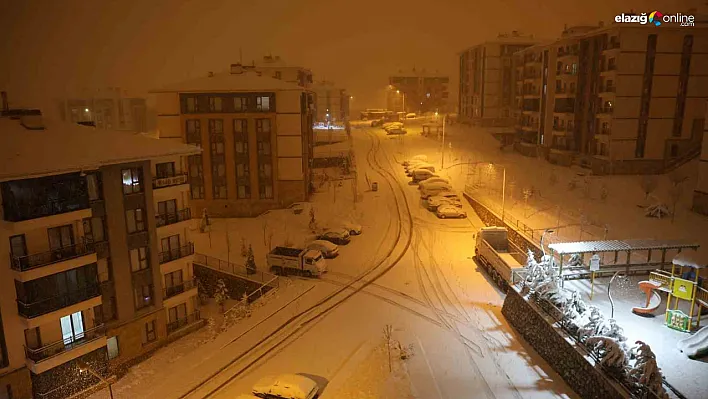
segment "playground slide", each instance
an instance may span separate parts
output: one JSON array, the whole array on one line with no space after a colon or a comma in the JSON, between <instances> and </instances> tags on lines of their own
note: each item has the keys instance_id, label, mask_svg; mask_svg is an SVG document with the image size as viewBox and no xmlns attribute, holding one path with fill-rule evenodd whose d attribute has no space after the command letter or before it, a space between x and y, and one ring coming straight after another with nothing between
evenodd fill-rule
<instances>
[{"instance_id":1,"label":"playground slide","mask_svg":"<svg viewBox=\"0 0 708 399\"><path fill-rule=\"evenodd\" d=\"M704 327L699 330L689 337L679 341L677 344L678 349L690 358L697 358L702 356L708 354L708 327Z\"/></svg>"},{"instance_id":2,"label":"playground slide","mask_svg":"<svg viewBox=\"0 0 708 399\"><path fill-rule=\"evenodd\" d=\"M638 285L641 290L646 293L646 303L644 307L634 307L632 310L634 313L644 315L653 313L661 304L661 297L655 290L661 287L661 284L651 281L641 281Z\"/></svg>"}]
</instances>

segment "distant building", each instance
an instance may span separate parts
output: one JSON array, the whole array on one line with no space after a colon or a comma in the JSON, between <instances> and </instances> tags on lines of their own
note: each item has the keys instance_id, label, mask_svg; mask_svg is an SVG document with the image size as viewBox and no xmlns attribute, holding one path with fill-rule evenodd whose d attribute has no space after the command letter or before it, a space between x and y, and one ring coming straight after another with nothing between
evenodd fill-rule
<instances>
[{"instance_id":1,"label":"distant building","mask_svg":"<svg viewBox=\"0 0 708 399\"><path fill-rule=\"evenodd\" d=\"M613 24L608 26L567 28L561 38L551 43L530 47L515 54L517 101L517 150L528 155L537 155L539 150L550 162L566 165L576 164L592 169L595 174L620 174L663 173L697 156L700 150L706 113L705 100L708 96L708 79L704 72L708 67L708 29L698 27L652 26Z\"/></svg>"},{"instance_id":2,"label":"distant building","mask_svg":"<svg viewBox=\"0 0 708 399\"><path fill-rule=\"evenodd\" d=\"M706 119L703 132L702 150L701 151L699 166L699 173L697 185L694 190L693 197L693 204L692 209L696 212L700 213L704 215L708 215L708 119ZM706 102L706 111L708 114L708 102Z\"/></svg>"},{"instance_id":3,"label":"distant building","mask_svg":"<svg viewBox=\"0 0 708 399\"><path fill-rule=\"evenodd\" d=\"M176 142L161 141L138 134L107 130L98 134L94 128L71 123L47 121L38 110L9 109L6 105L0 115L0 194L2 198L0 235L0 398L66 398L99 381L79 372L82 364L105 376L122 369L201 322L192 275L193 246L189 237L189 214L179 210L185 207L186 180L165 179L166 165L181 164L185 156L199 153L201 149Z\"/></svg>"},{"instance_id":4,"label":"distant building","mask_svg":"<svg viewBox=\"0 0 708 399\"><path fill-rule=\"evenodd\" d=\"M452 111L449 106L449 77L437 72L427 72L425 69L419 70L414 69L410 71L401 71L389 77L389 87L387 91L387 106L388 110L396 112L411 112L415 113L438 112L444 113Z\"/></svg>"},{"instance_id":5,"label":"distant building","mask_svg":"<svg viewBox=\"0 0 708 399\"><path fill-rule=\"evenodd\" d=\"M324 81L315 82L310 88L315 93L315 107L316 111L315 122L324 122L341 123L349 120L349 101L350 97L345 90L338 87L332 82Z\"/></svg>"},{"instance_id":6,"label":"distant building","mask_svg":"<svg viewBox=\"0 0 708 399\"><path fill-rule=\"evenodd\" d=\"M310 87L313 82L313 77L312 73L309 69L302 67L288 64L278 56L268 55L270 56L265 56L260 60L254 61L253 66L257 71L261 72L263 76L269 76L276 79L282 80L289 83L293 83L299 86L306 88Z\"/></svg>"},{"instance_id":7,"label":"distant building","mask_svg":"<svg viewBox=\"0 0 708 399\"><path fill-rule=\"evenodd\" d=\"M83 96L60 100L59 104L61 117L64 121L74 123L85 122L93 122L96 128L102 129L123 131L148 132L147 119L147 110L146 99L142 98L128 97L116 87Z\"/></svg>"},{"instance_id":8,"label":"distant building","mask_svg":"<svg viewBox=\"0 0 708 399\"><path fill-rule=\"evenodd\" d=\"M305 201L309 196L311 177L310 169L313 147L314 98L312 94L301 86L264 75L250 67L234 64L229 73L215 74L182 82L151 91L156 97L159 138L195 144L205 149L204 154L191 156L188 161L192 211L200 214L205 208L211 216L224 217L255 216L267 210L284 207L296 202Z\"/></svg>"},{"instance_id":9,"label":"distant building","mask_svg":"<svg viewBox=\"0 0 708 399\"><path fill-rule=\"evenodd\" d=\"M512 65L512 55L518 51L540 42L531 35L523 35L514 30L511 34L501 34L494 40L478 44L465 50L459 54L460 78L458 111L460 120L484 126L512 126L515 120L513 114L515 97L514 84L516 79Z\"/></svg>"}]
</instances>

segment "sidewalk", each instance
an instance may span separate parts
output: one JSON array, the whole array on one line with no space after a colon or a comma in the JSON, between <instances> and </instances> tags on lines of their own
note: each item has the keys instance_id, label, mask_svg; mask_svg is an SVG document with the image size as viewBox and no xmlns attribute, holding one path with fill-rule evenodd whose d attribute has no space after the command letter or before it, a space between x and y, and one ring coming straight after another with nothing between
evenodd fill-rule
<instances>
[{"instance_id":1,"label":"sidewalk","mask_svg":"<svg viewBox=\"0 0 708 399\"><path fill-rule=\"evenodd\" d=\"M289 284L284 283L276 290L256 302L250 317L242 320L225 331L213 337L220 325L215 321L210 322L207 326L160 349L145 361L131 368L129 372L112 386L115 398L176 398L201 381L207 378L286 320L296 313L298 302L317 296L311 291L290 305L285 305L313 287L312 283L301 280L296 280ZM104 389L90 396L91 399L109 399L108 389ZM254 328L260 322L285 306L287 306L271 318ZM233 345L228 343L244 334ZM245 334L250 328L254 329Z\"/></svg>"}]
</instances>

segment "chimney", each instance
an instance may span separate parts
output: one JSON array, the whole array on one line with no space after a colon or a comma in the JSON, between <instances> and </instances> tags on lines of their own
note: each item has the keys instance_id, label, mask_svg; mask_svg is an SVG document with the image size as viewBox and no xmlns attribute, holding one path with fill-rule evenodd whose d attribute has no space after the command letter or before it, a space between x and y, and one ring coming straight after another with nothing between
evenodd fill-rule
<instances>
[{"instance_id":1,"label":"chimney","mask_svg":"<svg viewBox=\"0 0 708 399\"><path fill-rule=\"evenodd\" d=\"M245 70L242 64L238 63L234 64L231 64L230 71L231 74L240 74L244 73Z\"/></svg>"},{"instance_id":2,"label":"chimney","mask_svg":"<svg viewBox=\"0 0 708 399\"><path fill-rule=\"evenodd\" d=\"M212 77L214 76L214 72L210 71L208 73L208 77Z\"/></svg>"},{"instance_id":3,"label":"chimney","mask_svg":"<svg viewBox=\"0 0 708 399\"><path fill-rule=\"evenodd\" d=\"M2 106L1 110L4 112L10 111L9 110L9 104L6 91L3 91L0 93L2 102Z\"/></svg>"}]
</instances>

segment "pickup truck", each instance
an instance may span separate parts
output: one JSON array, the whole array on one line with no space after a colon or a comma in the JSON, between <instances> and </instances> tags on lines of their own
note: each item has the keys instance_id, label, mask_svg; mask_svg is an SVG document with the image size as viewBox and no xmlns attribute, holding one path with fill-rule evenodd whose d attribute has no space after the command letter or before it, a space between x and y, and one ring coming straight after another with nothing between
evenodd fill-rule
<instances>
[{"instance_id":1,"label":"pickup truck","mask_svg":"<svg viewBox=\"0 0 708 399\"><path fill-rule=\"evenodd\" d=\"M274 274L281 275L294 274L309 277L318 276L326 271L326 264L321 252L317 250L282 247L275 247L267 256L267 262L270 269Z\"/></svg>"},{"instance_id":2,"label":"pickup truck","mask_svg":"<svg viewBox=\"0 0 708 399\"><path fill-rule=\"evenodd\" d=\"M483 227L476 235L475 255L480 264L486 269L489 274L503 290L507 289L512 281L512 271L523 270L523 266L509 251L508 230L503 227Z\"/></svg>"}]
</instances>

